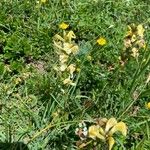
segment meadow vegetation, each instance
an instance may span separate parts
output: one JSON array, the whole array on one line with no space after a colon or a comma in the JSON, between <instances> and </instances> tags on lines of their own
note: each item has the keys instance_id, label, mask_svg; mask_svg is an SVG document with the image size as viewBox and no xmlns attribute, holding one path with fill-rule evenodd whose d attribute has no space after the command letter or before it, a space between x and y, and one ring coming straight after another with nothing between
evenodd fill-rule
<instances>
[{"instance_id":1,"label":"meadow vegetation","mask_svg":"<svg viewBox=\"0 0 150 150\"><path fill-rule=\"evenodd\" d=\"M22 150L74 150L78 149L93 150L150 150L150 41L150 4L149 0L38 0L0 0L0 149L5 150Z\"/></svg>"}]
</instances>

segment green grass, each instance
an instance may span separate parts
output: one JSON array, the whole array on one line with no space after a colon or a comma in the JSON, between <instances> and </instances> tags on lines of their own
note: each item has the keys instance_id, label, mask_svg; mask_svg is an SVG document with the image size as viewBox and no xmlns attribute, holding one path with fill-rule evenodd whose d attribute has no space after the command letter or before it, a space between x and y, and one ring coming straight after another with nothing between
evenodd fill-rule
<instances>
[{"instance_id":1,"label":"green grass","mask_svg":"<svg viewBox=\"0 0 150 150\"><path fill-rule=\"evenodd\" d=\"M29 150L58 150L56 149L72 150L77 149L76 143L80 138L75 134L75 130L82 120L91 121L96 118L108 118L115 117L118 121L121 120L127 124L128 128L128 133L126 138L120 137L116 135L116 143L113 150L150 150L150 110L145 108L145 103L150 102L150 83L145 84L150 70L150 53L149 49L150 29L150 2L147 0L97 0L97 2L89 0L49 0L44 4L39 4L34 0L30 1L26 0L0 0L0 85L0 149L17 149L18 145L22 142L27 145ZM62 75L54 71L54 66L59 64L58 55L53 43L53 38L55 34L62 34L62 30L57 26L64 21L69 25L69 30L73 30L77 37L75 41L79 46L80 49L79 54L69 60L76 65L82 70L76 74L76 86L66 86L62 84ZM133 24L142 24L145 28L145 40L147 44L146 50L141 50L138 60L130 56L129 52L125 55L123 50L124 46L123 43L124 37L127 31L127 26ZM96 42L97 38L102 36L106 38L107 42L106 46L99 46ZM123 55L127 58L127 63L122 67L119 62L119 57ZM90 62L87 58L88 54L93 58ZM107 149L101 144L102 147L96 149ZM110 71L108 67L113 67L114 69Z\"/></svg>"}]
</instances>

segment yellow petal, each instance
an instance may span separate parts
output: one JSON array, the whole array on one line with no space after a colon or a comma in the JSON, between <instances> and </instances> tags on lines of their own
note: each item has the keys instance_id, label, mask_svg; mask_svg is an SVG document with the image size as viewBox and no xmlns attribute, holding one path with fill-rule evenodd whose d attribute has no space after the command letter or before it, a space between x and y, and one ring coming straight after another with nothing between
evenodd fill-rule
<instances>
[{"instance_id":1,"label":"yellow petal","mask_svg":"<svg viewBox=\"0 0 150 150\"><path fill-rule=\"evenodd\" d=\"M117 120L114 118L110 118L107 122L106 125L105 130L106 134L113 126L117 124Z\"/></svg>"},{"instance_id":2,"label":"yellow petal","mask_svg":"<svg viewBox=\"0 0 150 150\"><path fill-rule=\"evenodd\" d=\"M141 37L145 36L143 35L145 30L141 24L137 26L137 34Z\"/></svg>"},{"instance_id":3,"label":"yellow petal","mask_svg":"<svg viewBox=\"0 0 150 150\"><path fill-rule=\"evenodd\" d=\"M64 30L68 28L69 26L69 25L63 22L63 24L62 22L59 26L59 28Z\"/></svg>"},{"instance_id":4,"label":"yellow petal","mask_svg":"<svg viewBox=\"0 0 150 150\"><path fill-rule=\"evenodd\" d=\"M133 33L132 30L133 29L129 26L128 25L128 30L126 36L124 37L131 37Z\"/></svg>"},{"instance_id":5,"label":"yellow petal","mask_svg":"<svg viewBox=\"0 0 150 150\"><path fill-rule=\"evenodd\" d=\"M103 128L100 127L99 130L100 134L105 136L105 132L104 132Z\"/></svg>"},{"instance_id":6,"label":"yellow petal","mask_svg":"<svg viewBox=\"0 0 150 150\"><path fill-rule=\"evenodd\" d=\"M61 50L63 50L62 46L60 42L55 42L54 40L54 46Z\"/></svg>"},{"instance_id":7,"label":"yellow petal","mask_svg":"<svg viewBox=\"0 0 150 150\"><path fill-rule=\"evenodd\" d=\"M72 53L75 54L79 51L79 47L76 45L72 47L71 50Z\"/></svg>"},{"instance_id":8,"label":"yellow petal","mask_svg":"<svg viewBox=\"0 0 150 150\"><path fill-rule=\"evenodd\" d=\"M60 68L60 72L61 70L62 72L66 70L67 66L66 64L61 64Z\"/></svg>"},{"instance_id":9,"label":"yellow petal","mask_svg":"<svg viewBox=\"0 0 150 150\"><path fill-rule=\"evenodd\" d=\"M93 139L94 139L98 138L104 140L105 139L104 136L102 136L99 132L99 126L95 125L91 125L93 126L90 126L88 131L89 133L89 137Z\"/></svg>"},{"instance_id":10,"label":"yellow petal","mask_svg":"<svg viewBox=\"0 0 150 150\"><path fill-rule=\"evenodd\" d=\"M140 48L145 48L146 45L144 39L141 39L136 42L136 43L139 47Z\"/></svg>"},{"instance_id":11,"label":"yellow petal","mask_svg":"<svg viewBox=\"0 0 150 150\"><path fill-rule=\"evenodd\" d=\"M76 54L78 52L79 48L78 46L70 43L64 42L63 45L63 50L68 54L72 54L70 53Z\"/></svg>"},{"instance_id":12,"label":"yellow petal","mask_svg":"<svg viewBox=\"0 0 150 150\"><path fill-rule=\"evenodd\" d=\"M97 43L102 46L106 44L106 39L102 37L101 36L98 40L97 38Z\"/></svg>"},{"instance_id":13,"label":"yellow petal","mask_svg":"<svg viewBox=\"0 0 150 150\"><path fill-rule=\"evenodd\" d=\"M66 41L58 34L57 33L54 37L54 39L59 40L63 42Z\"/></svg>"},{"instance_id":14,"label":"yellow petal","mask_svg":"<svg viewBox=\"0 0 150 150\"><path fill-rule=\"evenodd\" d=\"M109 150L111 150L115 142L114 138L112 137L110 137L108 138Z\"/></svg>"},{"instance_id":15,"label":"yellow petal","mask_svg":"<svg viewBox=\"0 0 150 150\"><path fill-rule=\"evenodd\" d=\"M63 63L67 62L68 60L68 58L69 56L65 54L61 54L59 57L60 62Z\"/></svg>"},{"instance_id":16,"label":"yellow petal","mask_svg":"<svg viewBox=\"0 0 150 150\"><path fill-rule=\"evenodd\" d=\"M73 45L69 43L66 43L66 42L62 45L64 46L63 49L67 54L71 54L72 50L71 52L71 49Z\"/></svg>"},{"instance_id":17,"label":"yellow petal","mask_svg":"<svg viewBox=\"0 0 150 150\"><path fill-rule=\"evenodd\" d=\"M127 25L128 31L132 32L132 30L131 26L128 25L128 27Z\"/></svg>"},{"instance_id":18,"label":"yellow petal","mask_svg":"<svg viewBox=\"0 0 150 150\"><path fill-rule=\"evenodd\" d=\"M73 83L73 81L69 78L65 79L63 82L63 84L68 85L76 86L75 85L77 84Z\"/></svg>"},{"instance_id":19,"label":"yellow petal","mask_svg":"<svg viewBox=\"0 0 150 150\"><path fill-rule=\"evenodd\" d=\"M131 41L132 43L136 41L137 38L135 34L133 34L131 38Z\"/></svg>"},{"instance_id":20,"label":"yellow petal","mask_svg":"<svg viewBox=\"0 0 150 150\"><path fill-rule=\"evenodd\" d=\"M69 84L73 81L69 79L71 78L67 78L62 82L65 84Z\"/></svg>"},{"instance_id":21,"label":"yellow petal","mask_svg":"<svg viewBox=\"0 0 150 150\"><path fill-rule=\"evenodd\" d=\"M124 45L127 49L128 48L132 46L131 41L129 38L126 38L124 41Z\"/></svg>"},{"instance_id":22,"label":"yellow petal","mask_svg":"<svg viewBox=\"0 0 150 150\"><path fill-rule=\"evenodd\" d=\"M73 76L73 72L74 73L76 69L75 64L70 64L67 69L69 70L71 76L72 74Z\"/></svg>"},{"instance_id":23,"label":"yellow petal","mask_svg":"<svg viewBox=\"0 0 150 150\"><path fill-rule=\"evenodd\" d=\"M101 118L97 120L97 124L102 127L105 126L106 126L106 124L108 120L107 118Z\"/></svg>"},{"instance_id":24,"label":"yellow petal","mask_svg":"<svg viewBox=\"0 0 150 150\"><path fill-rule=\"evenodd\" d=\"M127 31L127 33L125 37L131 37L133 33L131 32L133 31Z\"/></svg>"},{"instance_id":25,"label":"yellow petal","mask_svg":"<svg viewBox=\"0 0 150 150\"><path fill-rule=\"evenodd\" d=\"M120 131L125 137L127 134L127 127L125 123L124 122L120 122L118 123L110 130L109 135L112 136L115 132Z\"/></svg>"},{"instance_id":26,"label":"yellow petal","mask_svg":"<svg viewBox=\"0 0 150 150\"><path fill-rule=\"evenodd\" d=\"M70 43L71 41L71 40L76 38L76 37L73 31L69 31L67 35L66 34L65 39L69 41Z\"/></svg>"},{"instance_id":27,"label":"yellow petal","mask_svg":"<svg viewBox=\"0 0 150 150\"><path fill-rule=\"evenodd\" d=\"M101 121L105 123L109 120L106 118L102 118Z\"/></svg>"},{"instance_id":28,"label":"yellow petal","mask_svg":"<svg viewBox=\"0 0 150 150\"><path fill-rule=\"evenodd\" d=\"M132 52L131 56L134 56L132 57L137 58L139 55L138 49L134 47L133 49L132 47Z\"/></svg>"}]
</instances>

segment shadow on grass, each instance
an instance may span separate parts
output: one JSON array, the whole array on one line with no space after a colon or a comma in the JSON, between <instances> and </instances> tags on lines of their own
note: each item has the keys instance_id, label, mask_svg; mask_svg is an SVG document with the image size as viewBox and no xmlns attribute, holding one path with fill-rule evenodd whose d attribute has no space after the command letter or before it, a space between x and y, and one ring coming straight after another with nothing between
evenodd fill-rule
<instances>
[{"instance_id":1,"label":"shadow on grass","mask_svg":"<svg viewBox=\"0 0 150 150\"><path fill-rule=\"evenodd\" d=\"M29 150L29 149L26 144L22 143L23 142L17 142L9 143L5 142L7 143L0 142L0 150Z\"/></svg>"}]
</instances>

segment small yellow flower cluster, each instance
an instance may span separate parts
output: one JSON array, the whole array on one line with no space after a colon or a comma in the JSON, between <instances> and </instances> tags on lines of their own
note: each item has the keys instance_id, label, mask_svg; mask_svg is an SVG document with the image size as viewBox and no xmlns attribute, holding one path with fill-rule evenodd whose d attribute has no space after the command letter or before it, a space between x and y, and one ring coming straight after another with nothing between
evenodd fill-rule
<instances>
[{"instance_id":1,"label":"small yellow flower cluster","mask_svg":"<svg viewBox=\"0 0 150 150\"><path fill-rule=\"evenodd\" d=\"M107 45L105 44L107 43L105 38L101 37L97 39L97 43L101 46Z\"/></svg>"},{"instance_id":2,"label":"small yellow flower cluster","mask_svg":"<svg viewBox=\"0 0 150 150\"><path fill-rule=\"evenodd\" d=\"M104 142L108 142L109 148L109 150L111 150L115 142L115 139L113 138L113 134L119 131L120 132L121 132L123 136L126 136L127 134L127 127L125 123L121 121L122 122L116 122L118 121L114 118L106 119L108 118L104 118L97 120L96 124L89 126L88 130L87 128L84 124L84 128L82 129L78 129L77 127L76 131L76 135L78 135L79 136L81 140L91 138L92 140L96 140L99 139ZM83 144L79 145L79 148L82 148L88 145L88 143L92 143L88 141L87 143L81 143Z\"/></svg>"},{"instance_id":3,"label":"small yellow flower cluster","mask_svg":"<svg viewBox=\"0 0 150 150\"><path fill-rule=\"evenodd\" d=\"M130 25L132 26L128 26L128 30L126 35L124 41L125 50L129 48L132 48L131 52L131 56L135 57L133 58L138 58L139 54L139 49L141 48L145 48L146 46L144 38L144 32L145 30L141 24L137 26L135 26L135 24Z\"/></svg>"},{"instance_id":4,"label":"small yellow flower cluster","mask_svg":"<svg viewBox=\"0 0 150 150\"><path fill-rule=\"evenodd\" d=\"M72 85L74 86L75 84L72 79L73 79L73 75L76 70L76 64L68 64L69 59L79 51L79 48L77 44L72 40L76 38L76 37L73 31L70 31L66 32L65 29L67 29L69 25L68 25L64 23L63 23L58 26L65 31L63 31L63 36L61 36L57 34L54 37L54 45L57 51L57 53L59 56L59 65L60 65L58 70L62 72L68 73L69 74L67 78L65 80L64 78L63 84L68 85Z\"/></svg>"},{"instance_id":5,"label":"small yellow flower cluster","mask_svg":"<svg viewBox=\"0 0 150 150\"><path fill-rule=\"evenodd\" d=\"M69 26L69 25L63 22L63 24L62 22L59 26L60 29L66 30Z\"/></svg>"}]
</instances>

